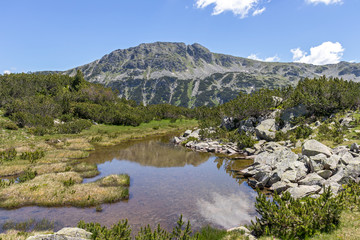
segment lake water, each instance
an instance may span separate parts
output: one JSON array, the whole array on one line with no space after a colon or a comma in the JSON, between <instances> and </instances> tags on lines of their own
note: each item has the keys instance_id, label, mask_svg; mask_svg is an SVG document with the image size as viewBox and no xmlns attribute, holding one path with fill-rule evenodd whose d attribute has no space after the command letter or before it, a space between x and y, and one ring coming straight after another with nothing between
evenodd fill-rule
<instances>
[{"instance_id":1,"label":"lake water","mask_svg":"<svg viewBox=\"0 0 360 240\"><path fill-rule=\"evenodd\" d=\"M109 226L123 219L127 218L134 231L147 224L154 226L160 223L162 227L171 230L182 213L184 218L191 221L193 229L198 229L202 226L209 224L216 227L229 228L250 222L256 214L254 204L256 194L246 183L236 177L231 169L241 169L252 163L248 160L230 160L205 153L197 153L178 146L173 146L170 142L171 136L144 139L140 141L133 141L112 147L99 148L91 154L89 158L82 160L98 164L98 168L101 174L94 178L84 179L84 182L90 182L111 174L127 173L130 177L130 199L112 204L102 204L103 212L96 212L94 208L84 208L64 207L58 208L28 207L12 210L0 209L0 225L10 220L15 221L23 221L30 218L39 219L45 218L54 221L57 229L66 226L75 226L80 220L97 222Z\"/></svg>"}]
</instances>

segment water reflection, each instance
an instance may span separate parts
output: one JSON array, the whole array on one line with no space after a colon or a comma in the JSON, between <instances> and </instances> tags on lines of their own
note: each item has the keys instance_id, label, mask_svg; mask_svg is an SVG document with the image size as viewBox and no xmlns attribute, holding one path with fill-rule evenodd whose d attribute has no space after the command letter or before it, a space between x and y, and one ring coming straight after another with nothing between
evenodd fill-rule
<instances>
[{"instance_id":1,"label":"water reflection","mask_svg":"<svg viewBox=\"0 0 360 240\"><path fill-rule=\"evenodd\" d=\"M220 226L228 229L245 223L249 223L253 218L256 213L252 205L253 203L254 193L244 192L234 194L226 195L221 195L217 193L212 193L211 200L199 199L197 204L201 215L209 221Z\"/></svg>"},{"instance_id":2,"label":"water reflection","mask_svg":"<svg viewBox=\"0 0 360 240\"><path fill-rule=\"evenodd\" d=\"M167 136L163 137L151 138L143 140L133 141L127 142L117 146L99 149L91 154L87 161L99 164L115 159L136 162L144 166L163 167L182 167L186 165L190 165L197 166L206 161L211 156L207 153L194 152L169 143L169 137Z\"/></svg>"},{"instance_id":3,"label":"water reflection","mask_svg":"<svg viewBox=\"0 0 360 240\"><path fill-rule=\"evenodd\" d=\"M208 224L217 227L233 227L240 223L246 224L255 212L253 204L255 200L254 191L245 183L241 183L230 169L239 169L250 163L240 160L221 159L206 153L198 153L187 150L181 147L175 147L169 144L170 137L164 138L152 138L141 141L131 142L114 147L97 149L86 161L97 163L101 174L95 178L85 180L85 182L95 180L100 177L111 174L126 173L130 175L130 200L111 204L103 204L103 212L96 212L94 208L82 208L66 207L58 208L26 207L14 210L0 210L0 225L9 220L23 221L32 218L39 219L46 218L56 222L58 227L75 226L79 220L99 222L104 225L110 226L122 219L127 218L134 232L138 231L140 227L149 224L154 227L159 223L163 227L169 230L175 225L179 215L183 214L184 218L190 220L194 230Z\"/></svg>"}]
</instances>

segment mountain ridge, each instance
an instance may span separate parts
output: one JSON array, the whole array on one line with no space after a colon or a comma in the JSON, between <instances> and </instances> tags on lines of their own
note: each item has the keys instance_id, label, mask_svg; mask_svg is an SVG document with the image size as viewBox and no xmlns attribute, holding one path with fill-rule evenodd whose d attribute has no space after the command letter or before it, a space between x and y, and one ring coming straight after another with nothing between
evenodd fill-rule
<instances>
[{"instance_id":1,"label":"mountain ridge","mask_svg":"<svg viewBox=\"0 0 360 240\"><path fill-rule=\"evenodd\" d=\"M93 62L62 72L73 76L79 68L84 74L85 79L91 82L99 83L119 91L119 96L145 104L166 103L189 107L205 105L214 105L228 101L235 97L240 91L249 92L263 87L272 88L294 85L301 79L307 77L318 77L324 75L328 77L337 77L349 80L360 81L360 63L341 62L337 64L315 65L292 62L288 63L280 62L263 62L246 58L212 52L205 47L197 43L191 44L168 42L157 42L153 43L145 43L126 49L118 49Z\"/></svg>"}]
</instances>

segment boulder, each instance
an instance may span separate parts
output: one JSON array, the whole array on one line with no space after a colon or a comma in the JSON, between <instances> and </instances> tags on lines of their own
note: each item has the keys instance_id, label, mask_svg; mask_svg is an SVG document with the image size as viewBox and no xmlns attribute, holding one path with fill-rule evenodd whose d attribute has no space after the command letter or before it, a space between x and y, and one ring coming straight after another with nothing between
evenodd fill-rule
<instances>
[{"instance_id":1,"label":"boulder","mask_svg":"<svg viewBox=\"0 0 360 240\"><path fill-rule=\"evenodd\" d=\"M332 184L335 183L341 184L345 184L352 180L353 180L353 178L346 175L346 173L344 169L340 167L336 173L327 180L327 182Z\"/></svg>"},{"instance_id":2,"label":"boulder","mask_svg":"<svg viewBox=\"0 0 360 240\"><path fill-rule=\"evenodd\" d=\"M238 132L240 133L245 132L251 133L251 134L255 132L255 125L257 120L255 119L257 118L251 117L245 120L240 121L239 126Z\"/></svg>"},{"instance_id":3,"label":"boulder","mask_svg":"<svg viewBox=\"0 0 360 240\"><path fill-rule=\"evenodd\" d=\"M29 237L27 240L87 240L91 239L91 237L92 233L88 232L83 229L79 228L64 228L59 231L53 234L39 235Z\"/></svg>"},{"instance_id":4,"label":"boulder","mask_svg":"<svg viewBox=\"0 0 360 240\"><path fill-rule=\"evenodd\" d=\"M357 143L353 143L350 147L350 151L357 153L359 153L359 145Z\"/></svg>"},{"instance_id":5,"label":"boulder","mask_svg":"<svg viewBox=\"0 0 360 240\"><path fill-rule=\"evenodd\" d=\"M324 169L325 163L327 160L327 159L326 155L322 154L317 154L319 155L311 156L310 159L309 164L310 172L317 172Z\"/></svg>"},{"instance_id":6,"label":"boulder","mask_svg":"<svg viewBox=\"0 0 360 240\"><path fill-rule=\"evenodd\" d=\"M276 96L272 96L273 102L275 107L279 106L283 101L283 98Z\"/></svg>"},{"instance_id":7,"label":"boulder","mask_svg":"<svg viewBox=\"0 0 360 240\"><path fill-rule=\"evenodd\" d=\"M238 124L238 120L237 120L232 117L224 117L222 120L222 121L220 125L221 128L225 128L229 131L234 129L236 128Z\"/></svg>"},{"instance_id":8,"label":"boulder","mask_svg":"<svg viewBox=\"0 0 360 240\"><path fill-rule=\"evenodd\" d=\"M347 150L346 152L342 152L339 154L340 158L340 163L345 164L343 165L348 165L353 159L353 157Z\"/></svg>"},{"instance_id":9,"label":"boulder","mask_svg":"<svg viewBox=\"0 0 360 240\"><path fill-rule=\"evenodd\" d=\"M270 190L271 190L275 192L275 191L279 194L283 192L292 187L296 187L299 186L295 183L291 183L283 181L280 181L275 183L271 186Z\"/></svg>"},{"instance_id":10,"label":"boulder","mask_svg":"<svg viewBox=\"0 0 360 240\"><path fill-rule=\"evenodd\" d=\"M180 138L176 137L174 137L172 141L174 144L180 144L182 142Z\"/></svg>"},{"instance_id":11,"label":"boulder","mask_svg":"<svg viewBox=\"0 0 360 240\"><path fill-rule=\"evenodd\" d=\"M200 129L196 129L198 130L195 130L189 134L189 137L191 137L199 139L200 137L199 132L200 134Z\"/></svg>"},{"instance_id":12,"label":"boulder","mask_svg":"<svg viewBox=\"0 0 360 240\"><path fill-rule=\"evenodd\" d=\"M301 185L309 185L307 186L316 185L322 186L325 181L324 178L323 178L316 173L310 173L303 179L298 182L300 186Z\"/></svg>"},{"instance_id":13,"label":"boulder","mask_svg":"<svg viewBox=\"0 0 360 240\"><path fill-rule=\"evenodd\" d=\"M323 178L326 179L328 179L330 176L331 178L332 172L331 170L320 170L322 171L318 171L317 174Z\"/></svg>"},{"instance_id":14,"label":"boulder","mask_svg":"<svg viewBox=\"0 0 360 240\"><path fill-rule=\"evenodd\" d=\"M283 120L285 122L289 122L294 119L298 117L304 116L309 113L305 105L301 104L297 106L284 110L281 115L281 120Z\"/></svg>"},{"instance_id":15,"label":"boulder","mask_svg":"<svg viewBox=\"0 0 360 240\"><path fill-rule=\"evenodd\" d=\"M255 129L256 135L259 139L263 139L269 141L273 141L275 138L275 133L277 129L276 126L275 119L269 119L262 121Z\"/></svg>"},{"instance_id":16,"label":"boulder","mask_svg":"<svg viewBox=\"0 0 360 240\"><path fill-rule=\"evenodd\" d=\"M193 132L190 130L186 130L183 135L183 137L187 137Z\"/></svg>"},{"instance_id":17,"label":"boulder","mask_svg":"<svg viewBox=\"0 0 360 240\"><path fill-rule=\"evenodd\" d=\"M297 187L293 187L287 190L291 195L293 197L296 199L306 197L304 196L309 196L309 195L318 193L321 189L321 187L316 185L313 186L301 185Z\"/></svg>"},{"instance_id":18,"label":"boulder","mask_svg":"<svg viewBox=\"0 0 360 240\"><path fill-rule=\"evenodd\" d=\"M332 156L331 155L331 149L323 144L315 140L311 139L312 140L308 140L303 144L302 153L302 154L308 156L308 157L313 156L320 154L324 154L328 157Z\"/></svg>"},{"instance_id":19,"label":"boulder","mask_svg":"<svg viewBox=\"0 0 360 240\"><path fill-rule=\"evenodd\" d=\"M328 157L324 163L324 169L330 170L334 170L336 169L338 164L339 164L340 158L340 156L336 155L332 155L332 157L331 155L329 159Z\"/></svg>"}]
</instances>

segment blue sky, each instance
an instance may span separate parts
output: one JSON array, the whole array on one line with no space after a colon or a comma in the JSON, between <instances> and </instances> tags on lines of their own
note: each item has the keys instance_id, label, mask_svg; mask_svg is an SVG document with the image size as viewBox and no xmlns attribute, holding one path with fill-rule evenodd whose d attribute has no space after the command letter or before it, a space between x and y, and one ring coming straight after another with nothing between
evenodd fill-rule
<instances>
[{"instance_id":1,"label":"blue sky","mask_svg":"<svg viewBox=\"0 0 360 240\"><path fill-rule=\"evenodd\" d=\"M159 41L183 42L190 44L197 42L215 52L262 60L287 62L296 61L317 64L335 63L339 61L360 61L360 0L354 0L154 0L10 0L0 0L0 74L7 72L22 72L46 70L65 70L91 62L114 50L132 47L144 43Z\"/></svg>"}]
</instances>

